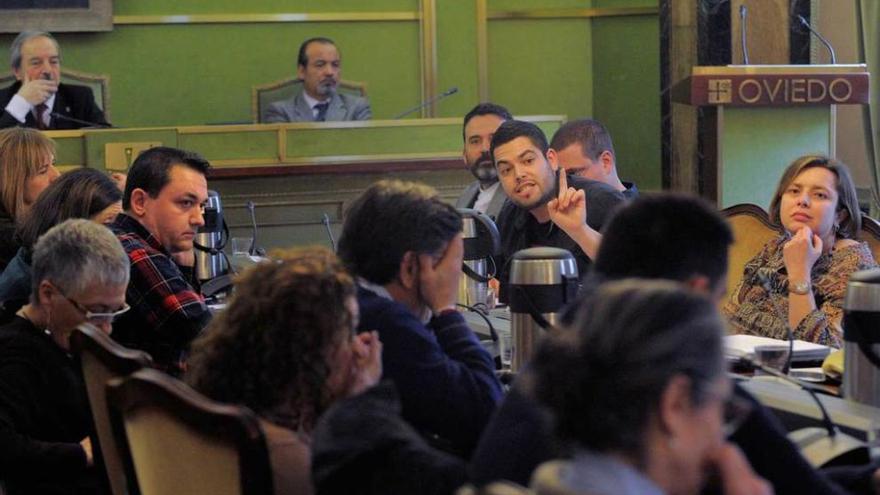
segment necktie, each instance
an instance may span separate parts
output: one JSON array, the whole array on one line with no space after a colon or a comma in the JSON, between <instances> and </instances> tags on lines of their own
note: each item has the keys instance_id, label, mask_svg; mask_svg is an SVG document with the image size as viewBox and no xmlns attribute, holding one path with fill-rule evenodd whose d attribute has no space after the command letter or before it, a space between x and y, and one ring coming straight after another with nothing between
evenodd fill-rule
<instances>
[{"instance_id":1,"label":"necktie","mask_svg":"<svg viewBox=\"0 0 880 495\"><path fill-rule=\"evenodd\" d=\"M317 116L315 121L322 122L326 120L326 114L329 106L329 102L323 102L317 104L314 108L318 110Z\"/></svg>"},{"instance_id":2,"label":"necktie","mask_svg":"<svg viewBox=\"0 0 880 495\"><path fill-rule=\"evenodd\" d=\"M44 120L44 115L48 107L42 103L35 106L36 113L36 118L37 128L41 130L49 129Z\"/></svg>"}]
</instances>

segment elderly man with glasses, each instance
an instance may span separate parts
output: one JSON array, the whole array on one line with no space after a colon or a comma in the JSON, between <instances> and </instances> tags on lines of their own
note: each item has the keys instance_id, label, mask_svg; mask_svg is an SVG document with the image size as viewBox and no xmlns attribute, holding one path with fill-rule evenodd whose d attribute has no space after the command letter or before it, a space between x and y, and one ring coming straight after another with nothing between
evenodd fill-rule
<instances>
[{"instance_id":1,"label":"elderly man with glasses","mask_svg":"<svg viewBox=\"0 0 880 495\"><path fill-rule=\"evenodd\" d=\"M124 299L130 271L128 257L114 234L106 227L85 219L69 220L50 229L35 245L33 256L32 292L29 303L20 309L13 320L0 328L0 475L8 495L20 493L102 493L100 474L94 469L91 442L92 423L83 381L69 353L69 336L78 325L87 322L110 334L113 319L129 309Z\"/></svg>"}]
</instances>

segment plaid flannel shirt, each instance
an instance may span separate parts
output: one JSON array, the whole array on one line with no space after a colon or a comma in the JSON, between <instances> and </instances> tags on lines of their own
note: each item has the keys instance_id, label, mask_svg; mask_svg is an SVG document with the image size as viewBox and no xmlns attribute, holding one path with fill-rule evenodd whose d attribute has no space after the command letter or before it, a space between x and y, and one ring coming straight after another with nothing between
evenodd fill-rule
<instances>
[{"instance_id":1,"label":"plaid flannel shirt","mask_svg":"<svg viewBox=\"0 0 880 495\"><path fill-rule=\"evenodd\" d=\"M156 364L173 373L181 372L185 352L191 342L201 331L210 319L211 315L202 297L179 266L173 261L168 252L147 229L131 216L123 213L119 215L111 226L129 257L131 264L131 275L125 298L132 309L114 323L113 337L124 345L149 352Z\"/></svg>"}]
</instances>

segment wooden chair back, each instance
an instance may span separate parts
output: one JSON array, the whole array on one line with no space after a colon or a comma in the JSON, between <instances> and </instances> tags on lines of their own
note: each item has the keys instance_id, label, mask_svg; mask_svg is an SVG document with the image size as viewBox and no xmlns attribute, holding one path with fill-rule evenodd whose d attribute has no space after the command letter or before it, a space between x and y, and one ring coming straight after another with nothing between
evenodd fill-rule
<instances>
[{"instance_id":1,"label":"wooden chair back","mask_svg":"<svg viewBox=\"0 0 880 495\"><path fill-rule=\"evenodd\" d=\"M100 330L86 323L77 327L70 339L72 351L79 361L82 371L101 453L101 457L113 495L124 495L128 493L126 488L127 484L122 459L117 449L112 427L109 422L106 392L106 386L110 380L131 374L140 369L152 365L152 360L147 353L126 348L118 344Z\"/></svg>"},{"instance_id":2,"label":"wooden chair back","mask_svg":"<svg viewBox=\"0 0 880 495\"><path fill-rule=\"evenodd\" d=\"M729 251L728 262L728 271L727 294L731 295L742 278L745 264L761 251L767 242L779 235L779 229L772 224L766 211L754 204L738 204L722 210L722 214L726 217L733 231L734 237L734 242Z\"/></svg>"},{"instance_id":3,"label":"wooden chair back","mask_svg":"<svg viewBox=\"0 0 880 495\"><path fill-rule=\"evenodd\" d=\"M873 218L863 214L862 217L862 226L860 234L860 240L866 242L869 246L874 258L874 260L880 262L880 222Z\"/></svg>"},{"instance_id":4,"label":"wooden chair back","mask_svg":"<svg viewBox=\"0 0 880 495\"><path fill-rule=\"evenodd\" d=\"M265 112L271 103L292 98L296 93L300 91L302 84L302 80L297 78L289 78L281 80L254 86L252 88L252 118L254 123L262 123ZM340 80L338 86L338 91L362 97L366 97L367 93L366 87L366 83L356 81Z\"/></svg>"},{"instance_id":5,"label":"wooden chair back","mask_svg":"<svg viewBox=\"0 0 880 495\"><path fill-rule=\"evenodd\" d=\"M270 495L272 491L272 474L266 443L256 416L248 408L218 403L203 396L175 378L154 369L143 369L126 378L116 380L107 385L111 420L129 479L135 481L141 495L156 495L174 493L222 495Z\"/></svg>"}]
</instances>

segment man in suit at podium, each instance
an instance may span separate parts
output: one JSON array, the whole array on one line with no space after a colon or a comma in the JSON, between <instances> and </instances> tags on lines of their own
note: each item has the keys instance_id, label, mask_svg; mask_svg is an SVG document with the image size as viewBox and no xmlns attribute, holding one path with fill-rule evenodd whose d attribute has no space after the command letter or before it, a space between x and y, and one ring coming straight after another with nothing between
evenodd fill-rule
<instances>
[{"instance_id":1,"label":"man in suit at podium","mask_svg":"<svg viewBox=\"0 0 880 495\"><path fill-rule=\"evenodd\" d=\"M489 150L492 137L496 129L504 122L514 118L505 107L491 103L480 103L465 115L463 126L463 161L476 180L468 185L456 202L456 208L471 208L484 213L495 220L507 197L498 180L498 176Z\"/></svg>"},{"instance_id":2,"label":"man in suit at podium","mask_svg":"<svg viewBox=\"0 0 880 495\"><path fill-rule=\"evenodd\" d=\"M318 37L305 40L299 48L297 67L297 76L302 82L302 89L290 99L273 103L267 108L263 120L267 123L290 122L311 122L369 120L372 115L368 101L361 97L340 93L336 89L340 79L341 67L341 60L339 52L333 41L327 38Z\"/></svg>"},{"instance_id":3,"label":"man in suit at podium","mask_svg":"<svg viewBox=\"0 0 880 495\"><path fill-rule=\"evenodd\" d=\"M97 107L91 88L82 86L60 83L61 59L58 42L47 32L26 31L17 36L11 46L11 66L17 81L0 91L0 105L4 109L0 117L0 128L19 126L48 130L109 126L102 111Z\"/></svg>"}]
</instances>

